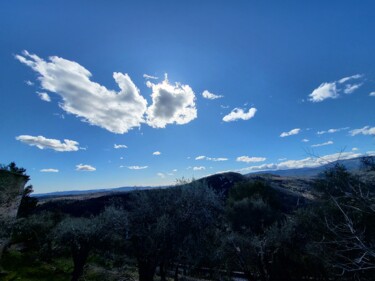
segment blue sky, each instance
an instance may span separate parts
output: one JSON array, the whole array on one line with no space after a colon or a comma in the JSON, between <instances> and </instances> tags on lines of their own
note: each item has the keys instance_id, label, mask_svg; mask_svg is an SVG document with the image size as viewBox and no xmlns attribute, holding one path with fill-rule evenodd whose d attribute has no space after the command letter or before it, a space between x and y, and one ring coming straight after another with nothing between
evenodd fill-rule
<instances>
[{"instance_id":1,"label":"blue sky","mask_svg":"<svg viewBox=\"0 0 375 281\"><path fill-rule=\"evenodd\" d=\"M159 185L175 183L176 179L198 177L229 170L247 173L252 171L314 166L341 158L348 158L375 152L375 109L374 3L370 1L287 1L231 1L55 1L1 1L0 6L0 162L6 164L12 161L26 168L36 193L60 190L88 189L137 185Z\"/></svg>"}]
</instances>

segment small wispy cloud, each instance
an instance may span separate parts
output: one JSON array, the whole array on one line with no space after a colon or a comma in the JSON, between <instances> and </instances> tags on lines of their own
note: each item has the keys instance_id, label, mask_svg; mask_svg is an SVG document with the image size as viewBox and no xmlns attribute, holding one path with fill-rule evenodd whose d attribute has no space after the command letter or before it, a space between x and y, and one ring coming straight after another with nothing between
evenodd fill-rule
<instances>
[{"instance_id":1,"label":"small wispy cloud","mask_svg":"<svg viewBox=\"0 0 375 281\"><path fill-rule=\"evenodd\" d=\"M143 76L145 79L149 79L156 80L160 78L158 77L146 74L143 74Z\"/></svg>"},{"instance_id":2,"label":"small wispy cloud","mask_svg":"<svg viewBox=\"0 0 375 281\"><path fill-rule=\"evenodd\" d=\"M302 138L302 142L306 142L305 143L309 142L309 139L304 138L303 140Z\"/></svg>"},{"instance_id":3,"label":"small wispy cloud","mask_svg":"<svg viewBox=\"0 0 375 281\"><path fill-rule=\"evenodd\" d=\"M287 132L282 132L280 135L280 137L286 137L299 134L299 133L301 130L300 128L296 128L294 129L293 129Z\"/></svg>"},{"instance_id":4,"label":"small wispy cloud","mask_svg":"<svg viewBox=\"0 0 375 281\"><path fill-rule=\"evenodd\" d=\"M51 98L50 97L46 92L37 92L38 95L40 99L47 102L51 102Z\"/></svg>"},{"instance_id":5,"label":"small wispy cloud","mask_svg":"<svg viewBox=\"0 0 375 281\"><path fill-rule=\"evenodd\" d=\"M268 158L262 157L253 157L245 156L241 156L236 158L236 161L241 162L249 163L262 162L266 160Z\"/></svg>"},{"instance_id":6,"label":"small wispy cloud","mask_svg":"<svg viewBox=\"0 0 375 281\"><path fill-rule=\"evenodd\" d=\"M326 131L318 131L317 134L320 135L329 133L330 134L338 132L345 130L347 130L350 128L348 127L344 127L342 128L333 128Z\"/></svg>"},{"instance_id":7,"label":"small wispy cloud","mask_svg":"<svg viewBox=\"0 0 375 281\"><path fill-rule=\"evenodd\" d=\"M96 168L90 165L84 164L79 164L77 165L76 166L76 171L90 171L88 172L96 171Z\"/></svg>"},{"instance_id":8,"label":"small wispy cloud","mask_svg":"<svg viewBox=\"0 0 375 281\"><path fill-rule=\"evenodd\" d=\"M34 84L32 81L28 80L27 81L26 79L25 84L29 86L33 86Z\"/></svg>"},{"instance_id":9,"label":"small wispy cloud","mask_svg":"<svg viewBox=\"0 0 375 281\"><path fill-rule=\"evenodd\" d=\"M203 166L196 166L192 168L194 169L192 170L197 171L204 170L207 168Z\"/></svg>"},{"instance_id":10,"label":"small wispy cloud","mask_svg":"<svg viewBox=\"0 0 375 281\"><path fill-rule=\"evenodd\" d=\"M131 170L139 170L146 169L149 167L147 166L140 166L134 165L136 166L128 166L127 168Z\"/></svg>"},{"instance_id":11,"label":"small wispy cloud","mask_svg":"<svg viewBox=\"0 0 375 281\"><path fill-rule=\"evenodd\" d=\"M58 169L48 168L44 169L41 169L40 172L51 173L57 173L60 171Z\"/></svg>"},{"instance_id":12,"label":"small wispy cloud","mask_svg":"<svg viewBox=\"0 0 375 281\"><path fill-rule=\"evenodd\" d=\"M365 126L365 127L358 129L356 129L349 131L349 133L351 136L355 136L360 134L365 135L375 135L375 127Z\"/></svg>"},{"instance_id":13,"label":"small wispy cloud","mask_svg":"<svg viewBox=\"0 0 375 281\"><path fill-rule=\"evenodd\" d=\"M157 176L159 176L161 178L165 178L166 177L164 173L159 172L158 174L157 172Z\"/></svg>"},{"instance_id":14,"label":"small wispy cloud","mask_svg":"<svg viewBox=\"0 0 375 281\"><path fill-rule=\"evenodd\" d=\"M333 141L328 141L323 143L311 145L311 147L319 147L323 146L332 145L333 143Z\"/></svg>"},{"instance_id":15,"label":"small wispy cloud","mask_svg":"<svg viewBox=\"0 0 375 281\"><path fill-rule=\"evenodd\" d=\"M128 148L126 145L122 144L114 144L114 147L115 149Z\"/></svg>"},{"instance_id":16,"label":"small wispy cloud","mask_svg":"<svg viewBox=\"0 0 375 281\"><path fill-rule=\"evenodd\" d=\"M152 153L152 154L157 156L162 154L161 153L160 151L156 151Z\"/></svg>"},{"instance_id":17,"label":"small wispy cloud","mask_svg":"<svg viewBox=\"0 0 375 281\"><path fill-rule=\"evenodd\" d=\"M374 92L372 92L368 95L374 97L375 97L375 90Z\"/></svg>"},{"instance_id":18,"label":"small wispy cloud","mask_svg":"<svg viewBox=\"0 0 375 281\"><path fill-rule=\"evenodd\" d=\"M66 152L77 151L81 148L79 148L79 143L73 140L65 139L64 139L62 143L60 140L54 139L49 139L42 136L21 135L16 137L16 140L20 141L27 144L31 146L35 146L41 150L46 149L52 149L59 152Z\"/></svg>"},{"instance_id":19,"label":"small wispy cloud","mask_svg":"<svg viewBox=\"0 0 375 281\"><path fill-rule=\"evenodd\" d=\"M215 158L204 156L198 156L194 159L197 160L205 160L217 162L223 161L227 161L229 159L227 158L221 157Z\"/></svg>"},{"instance_id":20,"label":"small wispy cloud","mask_svg":"<svg viewBox=\"0 0 375 281\"><path fill-rule=\"evenodd\" d=\"M222 120L225 122L231 122L239 120L248 120L254 117L257 111L257 109L255 108L251 108L247 111L249 112L245 112L244 109L238 108L234 108L230 113L224 116Z\"/></svg>"},{"instance_id":21,"label":"small wispy cloud","mask_svg":"<svg viewBox=\"0 0 375 281\"><path fill-rule=\"evenodd\" d=\"M212 93L207 90L205 90L204 92L203 90L202 96L206 99L214 100L215 99L223 98L225 96L221 95L217 95Z\"/></svg>"}]
</instances>

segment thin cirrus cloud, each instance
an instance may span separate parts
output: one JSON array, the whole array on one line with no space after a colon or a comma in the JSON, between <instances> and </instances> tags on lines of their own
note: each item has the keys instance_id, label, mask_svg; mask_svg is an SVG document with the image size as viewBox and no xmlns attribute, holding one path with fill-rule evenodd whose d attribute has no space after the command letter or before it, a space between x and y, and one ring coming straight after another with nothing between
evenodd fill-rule
<instances>
[{"instance_id":1,"label":"thin cirrus cloud","mask_svg":"<svg viewBox=\"0 0 375 281\"><path fill-rule=\"evenodd\" d=\"M266 160L266 158L262 157L254 157L244 156L240 156L236 158L237 163L238 162L253 163L258 162L262 162Z\"/></svg>"},{"instance_id":2,"label":"thin cirrus cloud","mask_svg":"<svg viewBox=\"0 0 375 281\"><path fill-rule=\"evenodd\" d=\"M356 129L349 131L349 133L351 136L355 136L360 134L365 135L375 135L375 127L365 126L365 127L358 129Z\"/></svg>"},{"instance_id":3,"label":"thin cirrus cloud","mask_svg":"<svg viewBox=\"0 0 375 281\"><path fill-rule=\"evenodd\" d=\"M108 89L98 83L91 81L92 75L86 68L75 62L56 56L52 56L45 60L24 50L21 56L16 54L15 58L32 69L39 75L38 79L41 84L41 88L52 93L58 94L61 98L60 107L65 111L78 117L83 121L117 134L123 134L136 127L140 127L143 122L154 128L164 128L168 124L184 124L188 123L197 117L197 110L195 104L195 95L190 86L177 83L173 86L166 78L162 83L154 84L147 80L147 84L152 90L152 105L147 108L147 102L127 73L114 72L113 77L120 90L116 91ZM158 78L150 75L144 75L148 79Z\"/></svg>"},{"instance_id":4,"label":"thin cirrus cloud","mask_svg":"<svg viewBox=\"0 0 375 281\"><path fill-rule=\"evenodd\" d=\"M170 84L166 75L165 79L161 83L155 84L148 81L147 86L152 89L152 95L151 93L152 103L148 108L146 113L147 117L147 124L154 128L165 128L167 124L177 124L179 125L186 124L198 117L195 102L195 94L189 85L184 85L177 83L174 85Z\"/></svg>"},{"instance_id":5,"label":"thin cirrus cloud","mask_svg":"<svg viewBox=\"0 0 375 281\"><path fill-rule=\"evenodd\" d=\"M126 145L122 144L114 144L114 147L115 149L128 148Z\"/></svg>"},{"instance_id":6,"label":"thin cirrus cloud","mask_svg":"<svg viewBox=\"0 0 375 281\"><path fill-rule=\"evenodd\" d=\"M212 93L207 90L204 90L202 94L203 98L212 100L219 99L225 97L222 95L217 95Z\"/></svg>"},{"instance_id":7,"label":"thin cirrus cloud","mask_svg":"<svg viewBox=\"0 0 375 281\"><path fill-rule=\"evenodd\" d=\"M86 171L91 172L96 171L96 168L90 165L84 164L81 163L81 164L76 165L76 171Z\"/></svg>"},{"instance_id":8,"label":"thin cirrus cloud","mask_svg":"<svg viewBox=\"0 0 375 281\"><path fill-rule=\"evenodd\" d=\"M330 134L342 131L344 130L348 130L349 128L350 127L345 127L343 128L333 128L326 131L318 131L317 134L320 135L329 133Z\"/></svg>"},{"instance_id":9,"label":"thin cirrus cloud","mask_svg":"<svg viewBox=\"0 0 375 281\"><path fill-rule=\"evenodd\" d=\"M41 150L46 149L51 149L60 152L66 152L77 151L80 149L79 144L78 142L73 140L65 139L62 141L55 139L49 139L42 136L21 135L16 137L16 140L20 141L31 146L35 146Z\"/></svg>"},{"instance_id":10,"label":"thin cirrus cloud","mask_svg":"<svg viewBox=\"0 0 375 281\"><path fill-rule=\"evenodd\" d=\"M327 99L335 99L339 97L342 93L346 94L350 94L357 90L358 88L362 86L362 82L353 83L350 81L357 80L363 78L364 75L358 74L347 77L345 77L336 81L330 82L324 82L309 95L309 101L314 102L321 102Z\"/></svg>"},{"instance_id":11,"label":"thin cirrus cloud","mask_svg":"<svg viewBox=\"0 0 375 281\"><path fill-rule=\"evenodd\" d=\"M331 141L327 141L327 142L316 144L310 146L313 147L320 147L324 146L331 145L335 142Z\"/></svg>"},{"instance_id":12,"label":"thin cirrus cloud","mask_svg":"<svg viewBox=\"0 0 375 281\"><path fill-rule=\"evenodd\" d=\"M134 165L136 166L128 166L127 168L131 170L139 170L146 169L149 167L147 166L140 166Z\"/></svg>"},{"instance_id":13,"label":"thin cirrus cloud","mask_svg":"<svg viewBox=\"0 0 375 281\"><path fill-rule=\"evenodd\" d=\"M247 113L244 109L238 108L234 108L230 113L225 116L224 116L222 120L225 122L230 122L240 120L248 120L254 117L257 110L256 108L250 108Z\"/></svg>"},{"instance_id":14,"label":"thin cirrus cloud","mask_svg":"<svg viewBox=\"0 0 375 281\"><path fill-rule=\"evenodd\" d=\"M155 80L159 79L159 77L154 76L146 74L143 74L143 77L148 80L150 79Z\"/></svg>"},{"instance_id":15,"label":"thin cirrus cloud","mask_svg":"<svg viewBox=\"0 0 375 281\"><path fill-rule=\"evenodd\" d=\"M199 171L207 169L203 166L197 166L193 167L194 172L195 171Z\"/></svg>"},{"instance_id":16,"label":"thin cirrus cloud","mask_svg":"<svg viewBox=\"0 0 375 281\"><path fill-rule=\"evenodd\" d=\"M372 92L368 95L374 97L375 97L375 90L374 92Z\"/></svg>"},{"instance_id":17,"label":"thin cirrus cloud","mask_svg":"<svg viewBox=\"0 0 375 281\"><path fill-rule=\"evenodd\" d=\"M280 137L288 137L290 136L299 134L301 130L300 128L296 128L294 129L293 129L287 132L282 132L280 135Z\"/></svg>"},{"instance_id":18,"label":"thin cirrus cloud","mask_svg":"<svg viewBox=\"0 0 375 281\"><path fill-rule=\"evenodd\" d=\"M40 172L51 173L57 173L60 171L58 169L48 168L44 169L41 169Z\"/></svg>"},{"instance_id":19,"label":"thin cirrus cloud","mask_svg":"<svg viewBox=\"0 0 375 281\"><path fill-rule=\"evenodd\" d=\"M201 155L202 156L198 156L194 159L197 160L205 160L217 162L226 161L229 159L227 158L222 157L214 158L205 156Z\"/></svg>"},{"instance_id":20,"label":"thin cirrus cloud","mask_svg":"<svg viewBox=\"0 0 375 281\"><path fill-rule=\"evenodd\" d=\"M37 92L40 99L47 102L51 102L51 98L50 97L47 93L43 92Z\"/></svg>"}]
</instances>

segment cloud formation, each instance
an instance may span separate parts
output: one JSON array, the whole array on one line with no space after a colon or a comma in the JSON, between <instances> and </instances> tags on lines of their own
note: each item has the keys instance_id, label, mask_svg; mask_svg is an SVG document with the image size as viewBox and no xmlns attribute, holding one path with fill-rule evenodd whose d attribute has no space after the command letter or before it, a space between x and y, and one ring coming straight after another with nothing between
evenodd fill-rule
<instances>
[{"instance_id":1,"label":"cloud formation","mask_svg":"<svg viewBox=\"0 0 375 281\"><path fill-rule=\"evenodd\" d=\"M224 116L222 120L225 122L230 122L240 120L238 119L244 120L248 120L254 117L257 110L256 108L250 108L246 113L243 109L239 108L234 108L230 113L225 116Z\"/></svg>"},{"instance_id":2,"label":"cloud formation","mask_svg":"<svg viewBox=\"0 0 375 281\"><path fill-rule=\"evenodd\" d=\"M155 128L165 128L167 124L185 124L197 118L197 111L195 103L195 94L189 85L184 85L177 83L174 85L170 84L166 76L164 81L160 83L154 84L148 81L148 87L152 88L152 105L147 110L147 124Z\"/></svg>"},{"instance_id":3,"label":"cloud formation","mask_svg":"<svg viewBox=\"0 0 375 281\"><path fill-rule=\"evenodd\" d=\"M299 133L301 130L300 128L296 128L294 129L293 129L288 132L282 132L280 135L280 137L286 137L299 134Z\"/></svg>"},{"instance_id":4,"label":"cloud formation","mask_svg":"<svg viewBox=\"0 0 375 281\"><path fill-rule=\"evenodd\" d=\"M365 126L365 127L358 129L356 129L349 131L349 133L351 136L355 136L359 134L366 135L375 135L375 127Z\"/></svg>"},{"instance_id":5,"label":"cloud formation","mask_svg":"<svg viewBox=\"0 0 375 281\"><path fill-rule=\"evenodd\" d=\"M128 169L135 170L147 169L149 167L147 166L128 166Z\"/></svg>"},{"instance_id":6,"label":"cloud formation","mask_svg":"<svg viewBox=\"0 0 375 281\"><path fill-rule=\"evenodd\" d=\"M212 93L207 90L204 90L202 94L203 98L212 100L221 98L225 97L222 95L217 95Z\"/></svg>"},{"instance_id":7,"label":"cloud formation","mask_svg":"<svg viewBox=\"0 0 375 281\"><path fill-rule=\"evenodd\" d=\"M90 171L88 172L96 171L96 168L90 165L81 164L77 164L79 165L76 165L76 171Z\"/></svg>"},{"instance_id":8,"label":"cloud formation","mask_svg":"<svg viewBox=\"0 0 375 281\"><path fill-rule=\"evenodd\" d=\"M205 160L217 162L226 161L229 159L227 158L222 157L216 158L215 158L204 156L198 156L194 159L197 160Z\"/></svg>"},{"instance_id":9,"label":"cloud formation","mask_svg":"<svg viewBox=\"0 0 375 281\"><path fill-rule=\"evenodd\" d=\"M148 80L150 79L155 80L159 79L159 77L154 76L146 74L143 74L143 77Z\"/></svg>"},{"instance_id":10,"label":"cloud formation","mask_svg":"<svg viewBox=\"0 0 375 281\"><path fill-rule=\"evenodd\" d=\"M278 163L273 163L265 164L257 166L252 166L238 170L241 172L266 171L269 170L283 170L290 169L307 168L311 168L316 167L330 163L338 160L342 160L354 158L361 156L361 153L348 152L339 153L331 154L320 157L308 157L303 159L297 160L289 160Z\"/></svg>"},{"instance_id":11,"label":"cloud formation","mask_svg":"<svg viewBox=\"0 0 375 281\"><path fill-rule=\"evenodd\" d=\"M236 161L240 162L251 163L258 162L262 162L266 160L266 158L262 157L255 157L243 156L239 156L241 157L237 157Z\"/></svg>"},{"instance_id":12,"label":"cloud formation","mask_svg":"<svg viewBox=\"0 0 375 281\"><path fill-rule=\"evenodd\" d=\"M37 92L40 99L47 102L51 102L51 98L50 97L47 93L43 92Z\"/></svg>"},{"instance_id":13,"label":"cloud formation","mask_svg":"<svg viewBox=\"0 0 375 281\"><path fill-rule=\"evenodd\" d=\"M115 149L128 148L126 145L122 144L114 144L114 147Z\"/></svg>"},{"instance_id":14,"label":"cloud formation","mask_svg":"<svg viewBox=\"0 0 375 281\"><path fill-rule=\"evenodd\" d=\"M336 81L330 82L324 82L309 95L309 101L314 102L320 102L330 98L331 99L335 99L339 97L342 91L345 94L351 94L360 87L364 83L347 83L350 81L360 79L364 76L356 73L356 75L345 77Z\"/></svg>"},{"instance_id":15,"label":"cloud formation","mask_svg":"<svg viewBox=\"0 0 375 281\"><path fill-rule=\"evenodd\" d=\"M197 171L203 170L207 169L203 166L196 166L192 168L194 169L192 170Z\"/></svg>"},{"instance_id":16,"label":"cloud formation","mask_svg":"<svg viewBox=\"0 0 375 281\"><path fill-rule=\"evenodd\" d=\"M161 152L160 151L157 151L153 152L153 155L157 155L155 156L161 155Z\"/></svg>"},{"instance_id":17,"label":"cloud formation","mask_svg":"<svg viewBox=\"0 0 375 281\"><path fill-rule=\"evenodd\" d=\"M41 169L40 172L54 173L58 173L60 171L58 169L48 168L46 169Z\"/></svg>"},{"instance_id":18,"label":"cloud formation","mask_svg":"<svg viewBox=\"0 0 375 281\"><path fill-rule=\"evenodd\" d=\"M77 151L80 149L78 145L80 144L74 140L64 139L63 143L59 140L55 139L49 139L42 136L21 135L16 137L16 140L18 140L31 146L35 146L40 149L52 149L59 152L64 152Z\"/></svg>"},{"instance_id":19,"label":"cloud formation","mask_svg":"<svg viewBox=\"0 0 375 281\"><path fill-rule=\"evenodd\" d=\"M59 104L62 109L67 112L73 114L92 125L98 126L107 130L113 133L123 134L135 127L139 127L144 120L143 116L146 110L147 105L147 101L141 96L139 91L130 78L128 74L124 74L119 72L114 72L113 77L120 89L118 92L109 89L97 83L90 80L92 75L87 69L75 62L71 61L55 56L49 57L48 61L44 60L36 55L24 51L22 55L16 55L16 59L33 69L39 75L38 79L43 89L56 94L60 96L62 100Z\"/></svg>"},{"instance_id":20,"label":"cloud formation","mask_svg":"<svg viewBox=\"0 0 375 281\"><path fill-rule=\"evenodd\" d=\"M350 128L348 127L344 127L342 128L337 128L335 129L333 128L326 131L318 131L317 134L320 135L330 133L334 133L339 132L344 130L348 130Z\"/></svg>"},{"instance_id":21,"label":"cloud formation","mask_svg":"<svg viewBox=\"0 0 375 281\"><path fill-rule=\"evenodd\" d=\"M375 90L374 92L372 92L368 95L374 97L375 97Z\"/></svg>"},{"instance_id":22,"label":"cloud formation","mask_svg":"<svg viewBox=\"0 0 375 281\"><path fill-rule=\"evenodd\" d=\"M328 141L323 143L311 145L311 147L319 147L323 146L332 145L333 143L333 141Z\"/></svg>"}]
</instances>

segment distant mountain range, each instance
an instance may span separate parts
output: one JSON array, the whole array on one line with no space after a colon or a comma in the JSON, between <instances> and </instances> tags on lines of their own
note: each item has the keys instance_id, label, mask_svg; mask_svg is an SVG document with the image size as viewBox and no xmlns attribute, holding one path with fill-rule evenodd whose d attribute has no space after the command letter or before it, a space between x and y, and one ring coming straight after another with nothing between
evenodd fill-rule
<instances>
[{"instance_id":1,"label":"distant mountain range","mask_svg":"<svg viewBox=\"0 0 375 281\"><path fill-rule=\"evenodd\" d=\"M214 175L200 179L199 181L204 181L216 189L221 189L226 190L234 183L241 181L245 178L250 178L257 175L272 175L284 177L311 178L316 177L328 168L332 167L336 164L340 164L346 167L349 171L353 172L358 171L361 167L361 157L335 161L328 164L312 168L305 168L281 170L256 172L243 175L235 173L226 173ZM45 200L57 198L62 198L83 199L88 196L91 197L94 195L99 196L128 192L136 190L145 190L155 188L167 188L170 186L131 186L129 187L123 187L108 189L79 190L69 191L62 191L40 194L33 194L33 197L37 197L41 200Z\"/></svg>"},{"instance_id":2,"label":"distant mountain range","mask_svg":"<svg viewBox=\"0 0 375 281\"><path fill-rule=\"evenodd\" d=\"M281 170L267 171L261 171L247 174L247 175L256 174L266 174L264 173L275 175L291 177L315 177L322 173L328 168L332 167L337 164L345 166L348 171L354 172L360 170L361 166L361 157L357 157L359 158L355 158L343 160L338 160L321 166L310 168L301 168Z\"/></svg>"}]
</instances>

